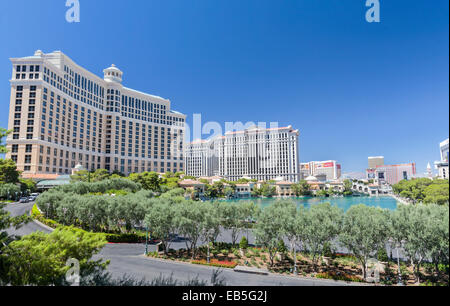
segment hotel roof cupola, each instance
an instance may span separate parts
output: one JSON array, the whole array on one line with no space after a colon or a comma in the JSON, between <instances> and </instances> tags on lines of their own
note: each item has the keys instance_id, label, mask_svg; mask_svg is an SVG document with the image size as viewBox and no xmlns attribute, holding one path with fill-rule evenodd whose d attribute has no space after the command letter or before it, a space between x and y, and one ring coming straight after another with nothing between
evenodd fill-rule
<instances>
[{"instance_id":1,"label":"hotel roof cupola","mask_svg":"<svg viewBox=\"0 0 450 306\"><path fill-rule=\"evenodd\" d=\"M120 69L118 69L113 63L110 68L104 69L104 80L108 82L111 82L122 83L122 79L123 73Z\"/></svg>"}]
</instances>

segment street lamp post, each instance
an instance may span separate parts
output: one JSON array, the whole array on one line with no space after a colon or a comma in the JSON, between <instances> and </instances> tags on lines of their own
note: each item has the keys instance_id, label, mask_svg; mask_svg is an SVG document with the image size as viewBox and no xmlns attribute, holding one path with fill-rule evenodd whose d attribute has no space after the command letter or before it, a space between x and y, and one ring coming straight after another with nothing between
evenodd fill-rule
<instances>
[{"instance_id":1,"label":"street lamp post","mask_svg":"<svg viewBox=\"0 0 450 306\"><path fill-rule=\"evenodd\" d=\"M148 248L149 232L148 227L147 225L146 230L147 230L146 237L145 253L145 255L148 255Z\"/></svg>"},{"instance_id":2,"label":"street lamp post","mask_svg":"<svg viewBox=\"0 0 450 306\"><path fill-rule=\"evenodd\" d=\"M297 257L295 245L294 246L293 250L294 248L294 272L293 270L294 275L298 275L297 259Z\"/></svg>"},{"instance_id":3,"label":"street lamp post","mask_svg":"<svg viewBox=\"0 0 450 306\"><path fill-rule=\"evenodd\" d=\"M399 254L399 250L397 247L397 255L398 271L398 286L403 286L401 275L400 263Z\"/></svg>"}]
</instances>

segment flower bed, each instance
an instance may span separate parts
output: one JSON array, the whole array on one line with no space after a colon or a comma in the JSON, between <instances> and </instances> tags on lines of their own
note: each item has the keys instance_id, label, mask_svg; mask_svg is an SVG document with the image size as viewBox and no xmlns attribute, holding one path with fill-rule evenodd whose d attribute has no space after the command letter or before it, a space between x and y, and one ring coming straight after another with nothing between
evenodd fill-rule
<instances>
[{"instance_id":1,"label":"flower bed","mask_svg":"<svg viewBox=\"0 0 450 306\"><path fill-rule=\"evenodd\" d=\"M338 280L340 281L363 282L363 280L358 276L350 275L342 273L338 274L335 272L321 272L323 273L318 273L315 278L326 279Z\"/></svg>"},{"instance_id":2,"label":"flower bed","mask_svg":"<svg viewBox=\"0 0 450 306\"><path fill-rule=\"evenodd\" d=\"M206 260L194 260L190 262L193 264L204 265L218 267L226 268L230 268L232 269L236 267L237 265L237 263L232 261L220 261L215 259L211 259L209 264Z\"/></svg>"}]
</instances>

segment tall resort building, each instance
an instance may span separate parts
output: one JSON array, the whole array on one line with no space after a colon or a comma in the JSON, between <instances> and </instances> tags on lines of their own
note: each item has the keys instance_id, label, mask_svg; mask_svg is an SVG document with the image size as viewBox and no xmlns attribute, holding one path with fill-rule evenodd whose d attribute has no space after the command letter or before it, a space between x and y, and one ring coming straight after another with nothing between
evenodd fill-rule
<instances>
[{"instance_id":1,"label":"tall resort building","mask_svg":"<svg viewBox=\"0 0 450 306\"><path fill-rule=\"evenodd\" d=\"M80 164L89 170L103 168L111 171L119 171L125 174L147 171L172 172L184 170L182 153L185 121L186 116L171 109L171 102L166 99L127 88L122 85L123 72L113 65L105 70L103 79L78 65L60 51L45 54L38 50L33 56L21 58L12 58L12 71L9 119L9 129L13 131L7 138L7 157L15 161L25 177L49 174L70 174L75 165Z\"/></svg>"},{"instance_id":2,"label":"tall resort building","mask_svg":"<svg viewBox=\"0 0 450 306\"><path fill-rule=\"evenodd\" d=\"M281 128L269 128L269 129L254 127L241 131L224 133L226 135L207 140L198 140L186 145L184 155L187 175L198 176L221 176L231 181L235 181L241 178L247 178L266 181L280 178L292 182L298 182L300 177L299 166L299 152L298 145L299 131L289 126Z\"/></svg>"},{"instance_id":3,"label":"tall resort building","mask_svg":"<svg viewBox=\"0 0 450 306\"><path fill-rule=\"evenodd\" d=\"M438 171L439 175L438 173L439 178L445 179L449 179L449 139L447 139L440 143L440 152L441 160L435 162L435 167Z\"/></svg>"}]
</instances>

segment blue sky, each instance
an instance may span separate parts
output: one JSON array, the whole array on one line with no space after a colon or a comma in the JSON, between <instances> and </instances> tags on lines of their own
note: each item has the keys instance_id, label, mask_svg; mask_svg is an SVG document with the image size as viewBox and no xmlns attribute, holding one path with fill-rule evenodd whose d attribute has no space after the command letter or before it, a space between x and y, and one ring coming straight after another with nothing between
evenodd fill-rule
<instances>
[{"instance_id":1,"label":"blue sky","mask_svg":"<svg viewBox=\"0 0 450 306\"><path fill-rule=\"evenodd\" d=\"M37 48L47 52L60 49L79 64L100 76L103 70L113 63L123 70L125 86L169 98L175 109L189 115L189 122L193 113L201 113L203 121L279 122L282 126L291 125L300 130L300 161L336 159L342 163L343 172L362 171L367 168L367 156L384 155L387 163L416 161L419 174L425 172L426 164L439 158L439 143L449 136L449 4L447 0L381 1L381 23L365 22L365 0L135 0L131 1L81 0L81 22L68 24L65 19L65 0L15 0L0 2L0 106L6 111L0 112L0 126L7 127L11 70L9 58L32 55Z\"/></svg>"}]
</instances>

